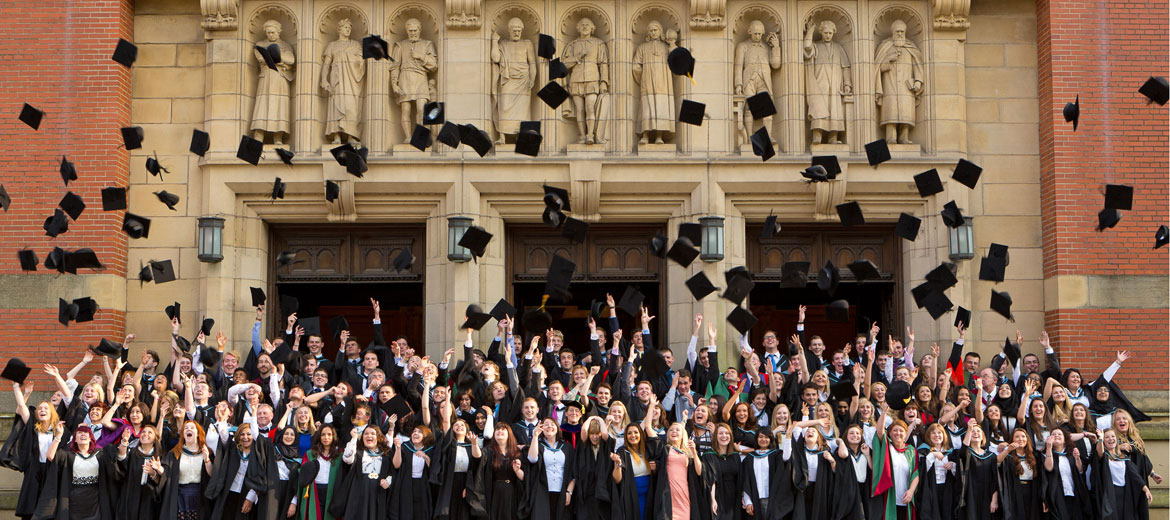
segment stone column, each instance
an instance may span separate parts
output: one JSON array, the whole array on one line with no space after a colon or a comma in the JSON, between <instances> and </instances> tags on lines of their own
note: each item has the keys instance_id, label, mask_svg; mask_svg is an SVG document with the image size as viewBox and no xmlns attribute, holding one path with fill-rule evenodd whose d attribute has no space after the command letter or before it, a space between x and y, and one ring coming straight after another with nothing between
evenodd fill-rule
<instances>
[{"instance_id":1,"label":"stone column","mask_svg":"<svg viewBox=\"0 0 1170 520\"><path fill-rule=\"evenodd\" d=\"M929 129L930 142L923 139L923 148L939 155L967 155L966 68L965 44L970 2L954 0L935 0L935 11L934 30L927 46L928 57L926 61L931 64L926 90L920 107L925 113L918 117Z\"/></svg>"},{"instance_id":2,"label":"stone column","mask_svg":"<svg viewBox=\"0 0 1170 520\"><path fill-rule=\"evenodd\" d=\"M689 48L696 61L696 72L693 82L685 77L676 97L706 104L703 126L693 127L685 124L687 141L683 144L683 150L693 156L722 156L730 153L736 127L731 115L733 90L731 73L734 51L727 26L714 24L693 27L680 33L680 45ZM689 13L688 17L693 15L706 13Z\"/></svg>"},{"instance_id":3,"label":"stone column","mask_svg":"<svg viewBox=\"0 0 1170 520\"><path fill-rule=\"evenodd\" d=\"M322 47L318 44L319 32L316 25L304 21L316 19L313 4L309 2L303 2L297 16L302 22L302 28L298 30L297 53L298 62L296 71L295 90L293 94L293 152L300 154L316 154L321 152L321 144L324 140L322 123L318 121L317 112L321 102L319 85Z\"/></svg>"},{"instance_id":4,"label":"stone column","mask_svg":"<svg viewBox=\"0 0 1170 520\"><path fill-rule=\"evenodd\" d=\"M631 18L636 6L626 0L616 0L615 5L612 29L607 41L610 53L610 89L611 109L609 115L607 151L620 154L629 154L633 152L637 138L635 131L635 114L634 98L639 88L632 78L632 58L636 46L632 38Z\"/></svg>"},{"instance_id":5,"label":"stone column","mask_svg":"<svg viewBox=\"0 0 1170 520\"><path fill-rule=\"evenodd\" d=\"M373 155L390 153L392 146L388 126L390 117L389 76L389 60L366 59L366 76L364 114L363 142ZM386 25L387 13L383 2L371 2L369 33L381 35L385 38L389 38L389 29Z\"/></svg>"},{"instance_id":6,"label":"stone column","mask_svg":"<svg viewBox=\"0 0 1170 520\"><path fill-rule=\"evenodd\" d=\"M471 123L490 134L492 106L490 92L491 72L490 49L492 24L490 20L478 27L466 26L449 26L442 41L435 41L443 72L438 75L439 99L445 102L445 114L447 119L460 124ZM468 147L462 145L458 151L452 151L444 145L435 144L448 155L462 155L478 159L478 155Z\"/></svg>"},{"instance_id":7,"label":"stone column","mask_svg":"<svg viewBox=\"0 0 1170 520\"><path fill-rule=\"evenodd\" d=\"M243 76L251 46L237 23L234 27L217 30L206 30L205 35L207 45L205 83L206 100L204 130L210 134L211 144L208 157L230 154L233 158L246 125L251 118L251 114L244 114L245 101L243 93Z\"/></svg>"}]
</instances>

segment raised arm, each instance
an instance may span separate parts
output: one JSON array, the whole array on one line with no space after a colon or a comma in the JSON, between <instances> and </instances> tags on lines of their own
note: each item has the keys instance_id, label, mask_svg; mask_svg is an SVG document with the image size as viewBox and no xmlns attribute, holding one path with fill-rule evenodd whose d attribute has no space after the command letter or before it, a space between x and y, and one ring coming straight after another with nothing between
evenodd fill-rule
<instances>
[{"instance_id":1,"label":"raised arm","mask_svg":"<svg viewBox=\"0 0 1170 520\"><path fill-rule=\"evenodd\" d=\"M87 348L84 352L82 361L80 362L68 371L65 379L76 379L77 374L81 372L88 364L94 360L94 356L93 351ZM127 342L134 336L133 335L127 336ZM70 392L62 391L67 394Z\"/></svg>"},{"instance_id":2,"label":"raised arm","mask_svg":"<svg viewBox=\"0 0 1170 520\"><path fill-rule=\"evenodd\" d=\"M29 423L30 413L27 406L26 396L22 390L20 383L13 382L13 387L16 403L16 414L27 424Z\"/></svg>"}]
</instances>

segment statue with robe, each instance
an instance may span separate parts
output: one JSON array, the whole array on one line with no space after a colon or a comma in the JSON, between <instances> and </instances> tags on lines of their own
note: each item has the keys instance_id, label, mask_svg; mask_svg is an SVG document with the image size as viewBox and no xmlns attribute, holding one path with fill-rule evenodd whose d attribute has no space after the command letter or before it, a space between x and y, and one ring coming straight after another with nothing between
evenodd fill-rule
<instances>
[{"instance_id":1,"label":"statue with robe","mask_svg":"<svg viewBox=\"0 0 1170 520\"><path fill-rule=\"evenodd\" d=\"M891 25L892 36L879 44L876 53L875 63L878 64L875 81L876 89L875 96L877 104L880 108L879 121L885 131L885 138L888 143L912 144L909 134L916 121L916 105L923 90L923 59L922 54L915 44L906 38L907 26L903 20L895 20Z\"/></svg>"},{"instance_id":2,"label":"statue with robe","mask_svg":"<svg viewBox=\"0 0 1170 520\"><path fill-rule=\"evenodd\" d=\"M607 112L609 93L609 64L608 47L606 43L593 35L596 27L592 20L586 17L580 19L577 24L578 38L569 43L564 50L562 60L569 70L568 89L573 103L572 108L577 125L580 138L579 142L585 144L605 144L606 126L602 116Z\"/></svg>"},{"instance_id":3,"label":"statue with robe","mask_svg":"<svg viewBox=\"0 0 1170 520\"><path fill-rule=\"evenodd\" d=\"M405 142L409 143L413 133L413 126L422 124L424 106L434 98L429 91L428 76L438 70L438 59L434 42L421 39L421 24L419 20L412 18L405 22L407 39L396 42L390 57L391 89L398 98L401 112L400 118ZM412 107L415 111L412 118Z\"/></svg>"},{"instance_id":4,"label":"statue with robe","mask_svg":"<svg viewBox=\"0 0 1170 520\"><path fill-rule=\"evenodd\" d=\"M841 144L840 135L846 128L845 97L852 97L851 67L849 58L843 46L832 40L837 31L836 23L825 19L819 25L821 40L814 43L814 31L818 25L810 21L807 26L803 44L803 57L806 64L806 91L808 118L812 132L812 144Z\"/></svg>"},{"instance_id":5,"label":"statue with robe","mask_svg":"<svg viewBox=\"0 0 1170 520\"><path fill-rule=\"evenodd\" d=\"M256 93L251 126L254 138L263 142L270 133L273 144L283 145L290 134L290 84L294 77L295 54L291 45L281 39L282 25L278 20L269 20L264 23L265 40L256 43L257 46L266 47L274 44L278 46L280 51L280 62L276 64L276 71L269 68L258 50L252 50L259 65Z\"/></svg>"},{"instance_id":6,"label":"statue with robe","mask_svg":"<svg viewBox=\"0 0 1170 520\"><path fill-rule=\"evenodd\" d=\"M356 144L361 141L362 91L366 67L360 42L350 39L352 31L352 22L348 19L342 19L337 23L338 39L328 44L323 54L320 86L328 95L325 129L326 139L333 144L349 143Z\"/></svg>"},{"instance_id":7,"label":"statue with robe","mask_svg":"<svg viewBox=\"0 0 1170 520\"><path fill-rule=\"evenodd\" d=\"M672 138L675 128L675 115L673 91L673 78L667 62L667 57L672 48L666 43L662 24L657 21L651 21L646 27L646 41L638 46L633 57L632 71L634 80L639 86L641 137L641 144L650 143L661 144Z\"/></svg>"},{"instance_id":8,"label":"statue with robe","mask_svg":"<svg viewBox=\"0 0 1170 520\"><path fill-rule=\"evenodd\" d=\"M535 48L531 40L522 39L525 24L518 18L511 18L508 23L508 40L501 40L500 35L493 30L490 52L492 67L491 95L495 110L495 127L498 134L497 143L502 144L506 142L508 136L514 137L519 134L521 122L531 120L531 98L538 71Z\"/></svg>"}]
</instances>

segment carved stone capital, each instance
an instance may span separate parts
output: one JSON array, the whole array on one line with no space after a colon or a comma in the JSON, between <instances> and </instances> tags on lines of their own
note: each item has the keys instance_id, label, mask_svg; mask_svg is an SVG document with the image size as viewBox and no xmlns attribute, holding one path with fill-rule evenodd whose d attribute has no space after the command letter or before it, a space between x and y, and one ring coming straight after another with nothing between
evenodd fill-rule
<instances>
[{"instance_id":1,"label":"carved stone capital","mask_svg":"<svg viewBox=\"0 0 1170 520\"><path fill-rule=\"evenodd\" d=\"M726 27L726 0L689 0L690 14L689 25L692 29L701 30L708 30L721 29Z\"/></svg>"},{"instance_id":2,"label":"carved stone capital","mask_svg":"<svg viewBox=\"0 0 1170 520\"><path fill-rule=\"evenodd\" d=\"M446 0L446 25L448 28L461 29L472 29L479 28L482 23L482 0Z\"/></svg>"},{"instance_id":3,"label":"carved stone capital","mask_svg":"<svg viewBox=\"0 0 1170 520\"><path fill-rule=\"evenodd\" d=\"M200 0L201 11L204 18L201 25L204 30L209 32L214 31L233 31L239 28L239 0Z\"/></svg>"},{"instance_id":4,"label":"carved stone capital","mask_svg":"<svg viewBox=\"0 0 1170 520\"><path fill-rule=\"evenodd\" d=\"M970 25L969 18L971 4L971 0L932 0L934 16L934 20L933 25L936 30L945 30L960 31L968 29Z\"/></svg>"}]
</instances>

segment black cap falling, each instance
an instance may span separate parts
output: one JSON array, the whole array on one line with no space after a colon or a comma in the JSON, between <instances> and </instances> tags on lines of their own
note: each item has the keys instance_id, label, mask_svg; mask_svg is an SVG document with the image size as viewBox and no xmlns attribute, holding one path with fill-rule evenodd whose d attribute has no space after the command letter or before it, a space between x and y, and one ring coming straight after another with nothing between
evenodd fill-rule
<instances>
[{"instance_id":1,"label":"black cap falling","mask_svg":"<svg viewBox=\"0 0 1170 520\"><path fill-rule=\"evenodd\" d=\"M946 225L951 228L957 228L963 225L965 221L965 218L958 207L955 201L952 200L944 205L944 209L940 213L945 224Z\"/></svg>"},{"instance_id":2,"label":"black cap falling","mask_svg":"<svg viewBox=\"0 0 1170 520\"><path fill-rule=\"evenodd\" d=\"M150 226L150 219L127 212L124 216L124 220L122 229L131 238L135 239L144 238L148 238Z\"/></svg>"},{"instance_id":3,"label":"black cap falling","mask_svg":"<svg viewBox=\"0 0 1170 520\"><path fill-rule=\"evenodd\" d=\"M840 299L831 302L825 306L825 317L828 321L839 322L848 322L850 318L850 306L848 300Z\"/></svg>"},{"instance_id":4,"label":"black cap falling","mask_svg":"<svg viewBox=\"0 0 1170 520\"><path fill-rule=\"evenodd\" d=\"M1074 102L1067 103L1063 109L1063 115L1065 122L1072 122L1074 133L1079 125L1079 95L1077 95Z\"/></svg>"},{"instance_id":5,"label":"black cap falling","mask_svg":"<svg viewBox=\"0 0 1170 520\"><path fill-rule=\"evenodd\" d=\"M568 67L558 58L549 61L548 65L549 71L549 79L554 80L566 77L568 76Z\"/></svg>"},{"instance_id":6,"label":"black cap falling","mask_svg":"<svg viewBox=\"0 0 1170 520\"><path fill-rule=\"evenodd\" d=\"M561 236L567 238L573 243L582 243L586 239L590 224L584 221L567 216L561 229Z\"/></svg>"},{"instance_id":7,"label":"black cap falling","mask_svg":"<svg viewBox=\"0 0 1170 520\"><path fill-rule=\"evenodd\" d=\"M769 215L766 219L761 230L760 239L771 239L780 231L781 227L778 221L778 217L775 215Z\"/></svg>"},{"instance_id":8,"label":"black cap falling","mask_svg":"<svg viewBox=\"0 0 1170 520\"><path fill-rule=\"evenodd\" d=\"M3 184L0 184L0 208L7 212L11 204L11 197L7 192Z\"/></svg>"},{"instance_id":9,"label":"black cap falling","mask_svg":"<svg viewBox=\"0 0 1170 520\"><path fill-rule=\"evenodd\" d=\"M280 307L282 316L286 317L297 312L299 308L299 301L296 297L289 295L280 295Z\"/></svg>"},{"instance_id":10,"label":"black cap falling","mask_svg":"<svg viewBox=\"0 0 1170 520\"><path fill-rule=\"evenodd\" d=\"M547 226L554 229L559 228L564 221L566 217L561 210L551 207L547 207L543 210L542 217L542 222Z\"/></svg>"},{"instance_id":11,"label":"black cap falling","mask_svg":"<svg viewBox=\"0 0 1170 520\"><path fill-rule=\"evenodd\" d=\"M724 272L724 278L727 284L731 285L734 278L741 277L750 278L751 274L744 265L736 265Z\"/></svg>"},{"instance_id":12,"label":"black cap falling","mask_svg":"<svg viewBox=\"0 0 1170 520\"><path fill-rule=\"evenodd\" d=\"M805 288L808 282L808 272L811 264L809 262L797 261L790 261L784 263L781 268L781 273L780 288Z\"/></svg>"},{"instance_id":13,"label":"black cap falling","mask_svg":"<svg viewBox=\"0 0 1170 520\"><path fill-rule=\"evenodd\" d=\"M142 127L137 126L119 128L125 150L133 150L141 148L144 140L144 131Z\"/></svg>"},{"instance_id":14,"label":"black cap falling","mask_svg":"<svg viewBox=\"0 0 1170 520\"><path fill-rule=\"evenodd\" d=\"M943 185L936 169L931 169L916 175L913 178L918 191L921 197L927 197L944 191Z\"/></svg>"},{"instance_id":15,"label":"black cap falling","mask_svg":"<svg viewBox=\"0 0 1170 520\"><path fill-rule=\"evenodd\" d=\"M467 229L457 245L469 249L475 258L483 256L487 246L493 235L489 233L482 227L473 225Z\"/></svg>"},{"instance_id":16,"label":"black cap falling","mask_svg":"<svg viewBox=\"0 0 1170 520\"><path fill-rule=\"evenodd\" d=\"M14 382L18 384L23 384L32 370L19 358L10 358L2 372L0 372L0 377Z\"/></svg>"},{"instance_id":17,"label":"black cap falling","mask_svg":"<svg viewBox=\"0 0 1170 520\"><path fill-rule=\"evenodd\" d=\"M59 167L59 173L66 187L70 183L68 182L77 180L78 177L75 165L63 155Z\"/></svg>"},{"instance_id":18,"label":"black cap falling","mask_svg":"<svg viewBox=\"0 0 1170 520\"><path fill-rule=\"evenodd\" d=\"M76 221L82 214L86 206L82 198L69 190L63 197L59 203L59 205L72 220Z\"/></svg>"},{"instance_id":19,"label":"black cap falling","mask_svg":"<svg viewBox=\"0 0 1170 520\"><path fill-rule=\"evenodd\" d=\"M327 202L331 203L335 201L339 198L340 192L340 188L339 184L331 180L325 180L325 198Z\"/></svg>"},{"instance_id":20,"label":"black cap falling","mask_svg":"<svg viewBox=\"0 0 1170 520\"><path fill-rule=\"evenodd\" d=\"M201 325L200 330L205 337L210 337L213 328L215 323L214 319L205 317L202 321Z\"/></svg>"},{"instance_id":21,"label":"black cap falling","mask_svg":"<svg viewBox=\"0 0 1170 520\"><path fill-rule=\"evenodd\" d=\"M238 148L236 157L252 165L257 165L263 152L263 142L247 135L242 135Z\"/></svg>"},{"instance_id":22,"label":"black cap falling","mask_svg":"<svg viewBox=\"0 0 1170 520\"><path fill-rule=\"evenodd\" d=\"M921 219L905 213L901 213L898 221L895 227L895 234L911 242L915 241L921 225Z\"/></svg>"},{"instance_id":23,"label":"black cap falling","mask_svg":"<svg viewBox=\"0 0 1170 520\"><path fill-rule=\"evenodd\" d=\"M678 236L687 238L693 244L700 243L702 240L702 229L701 224L692 222L683 222L678 225Z\"/></svg>"},{"instance_id":24,"label":"black cap falling","mask_svg":"<svg viewBox=\"0 0 1170 520\"><path fill-rule=\"evenodd\" d=\"M948 262L944 262L930 271L925 276L925 280L929 282L933 290L941 291L949 288L955 286L958 282L955 272L957 268L956 264Z\"/></svg>"},{"instance_id":25,"label":"black cap falling","mask_svg":"<svg viewBox=\"0 0 1170 520\"><path fill-rule=\"evenodd\" d=\"M516 318L518 310L505 299L501 298L489 312L490 315L498 321L505 319L508 317Z\"/></svg>"},{"instance_id":26,"label":"black cap falling","mask_svg":"<svg viewBox=\"0 0 1170 520\"><path fill-rule=\"evenodd\" d=\"M699 256L700 252L687 237L680 237L672 244L670 249L667 253L667 257L684 267L688 266Z\"/></svg>"},{"instance_id":27,"label":"black cap falling","mask_svg":"<svg viewBox=\"0 0 1170 520\"><path fill-rule=\"evenodd\" d=\"M412 132L409 144L416 149L420 151L424 151L432 145L432 132L428 127L416 124Z\"/></svg>"},{"instance_id":28,"label":"black cap falling","mask_svg":"<svg viewBox=\"0 0 1170 520\"><path fill-rule=\"evenodd\" d=\"M982 258L978 278L981 280L999 282L1003 282L1005 278L1006 268L1006 261L1002 258L989 256Z\"/></svg>"},{"instance_id":29,"label":"black cap falling","mask_svg":"<svg viewBox=\"0 0 1170 520\"><path fill-rule=\"evenodd\" d=\"M74 321L79 310L78 305L70 301L59 298L58 322L67 327L70 321Z\"/></svg>"},{"instance_id":30,"label":"black cap falling","mask_svg":"<svg viewBox=\"0 0 1170 520\"><path fill-rule=\"evenodd\" d=\"M907 382L899 380L891 383L888 388L886 394L886 401L889 407L894 410L901 410L905 408L912 399L912 390Z\"/></svg>"},{"instance_id":31,"label":"black cap falling","mask_svg":"<svg viewBox=\"0 0 1170 520\"><path fill-rule=\"evenodd\" d=\"M412 254L409 248L403 248L401 252L394 258L393 263L396 272L409 271L413 264L415 258Z\"/></svg>"},{"instance_id":32,"label":"black cap falling","mask_svg":"<svg viewBox=\"0 0 1170 520\"><path fill-rule=\"evenodd\" d=\"M266 46L258 45L254 45L254 49L261 57L261 59L266 67L272 70L277 70L277 64L281 62L281 56L279 44L273 43Z\"/></svg>"},{"instance_id":33,"label":"black cap falling","mask_svg":"<svg viewBox=\"0 0 1170 520\"><path fill-rule=\"evenodd\" d=\"M826 170L823 165L811 165L801 172L802 177L804 177L808 183L819 182L826 182L830 180Z\"/></svg>"},{"instance_id":34,"label":"black cap falling","mask_svg":"<svg viewBox=\"0 0 1170 520\"><path fill-rule=\"evenodd\" d=\"M878 140L865 144L865 150L868 162L872 166L876 166L881 163L889 161L891 157L887 142L883 139Z\"/></svg>"},{"instance_id":35,"label":"black cap falling","mask_svg":"<svg viewBox=\"0 0 1170 520\"><path fill-rule=\"evenodd\" d=\"M666 258L668 238L660 233L656 233L654 237L652 237L649 243L649 250L652 255L661 258Z\"/></svg>"},{"instance_id":36,"label":"black cap falling","mask_svg":"<svg viewBox=\"0 0 1170 520\"><path fill-rule=\"evenodd\" d=\"M689 49L682 47L676 47L670 51L667 57L667 63L669 68L674 75L693 77L694 68L696 61Z\"/></svg>"},{"instance_id":37,"label":"black cap falling","mask_svg":"<svg viewBox=\"0 0 1170 520\"><path fill-rule=\"evenodd\" d=\"M953 173L952 178L971 189L975 189L983 168L965 159L959 159Z\"/></svg>"},{"instance_id":38,"label":"black cap falling","mask_svg":"<svg viewBox=\"0 0 1170 520\"><path fill-rule=\"evenodd\" d=\"M276 259L276 263L278 267L283 267L303 262L303 259L298 259L296 253L287 250L281 252Z\"/></svg>"},{"instance_id":39,"label":"black cap falling","mask_svg":"<svg viewBox=\"0 0 1170 520\"><path fill-rule=\"evenodd\" d=\"M558 254L555 254L547 270L544 293L557 300L567 300L569 296L569 287L577 265L572 261Z\"/></svg>"},{"instance_id":40,"label":"black cap falling","mask_svg":"<svg viewBox=\"0 0 1170 520\"><path fill-rule=\"evenodd\" d=\"M346 172L361 179L368 170L367 160L368 154L368 148L363 146L355 151L344 153Z\"/></svg>"},{"instance_id":41,"label":"black cap falling","mask_svg":"<svg viewBox=\"0 0 1170 520\"><path fill-rule=\"evenodd\" d=\"M46 269L58 271L60 273L64 273L64 257L65 251L59 247L55 247L46 257L44 265L45 265Z\"/></svg>"},{"instance_id":42,"label":"black cap falling","mask_svg":"<svg viewBox=\"0 0 1170 520\"><path fill-rule=\"evenodd\" d=\"M836 206L836 210L843 226L849 227L866 224L860 205L857 201L852 201L846 203L840 204Z\"/></svg>"},{"instance_id":43,"label":"black cap falling","mask_svg":"<svg viewBox=\"0 0 1170 520\"><path fill-rule=\"evenodd\" d=\"M554 186L542 185L542 189L544 193L543 197L543 201L546 207L566 211L572 211L570 204L570 199L568 190Z\"/></svg>"},{"instance_id":44,"label":"black cap falling","mask_svg":"<svg viewBox=\"0 0 1170 520\"><path fill-rule=\"evenodd\" d=\"M1120 210L1105 208L1098 213L1098 222L1097 231L1103 231L1107 229L1115 227L1121 220Z\"/></svg>"},{"instance_id":45,"label":"black cap falling","mask_svg":"<svg viewBox=\"0 0 1170 520\"><path fill-rule=\"evenodd\" d=\"M813 156L811 159L811 165L816 166L818 165L823 167L829 179L833 179L842 172L837 156L833 155L827 155L823 156Z\"/></svg>"},{"instance_id":46,"label":"black cap falling","mask_svg":"<svg viewBox=\"0 0 1170 520\"><path fill-rule=\"evenodd\" d=\"M459 133L461 143L471 147L480 157L484 157L492 148L492 142L487 134L472 124L464 124L459 127L460 131Z\"/></svg>"},{"instance_id":47,"label":"black cap falling","mask_svg":"<svg viewBox=\"0 0 1170 520\"><path fill-rule=\"evenodd\" d=\"M462 330L470 329L479 330L492 318L491 314L483 312L481 307L477 304L469 304L465 311L465 322L458 328Z\"/></svg>"},{"instance_id":48,"label":"black cap falling","mask_svg":"<svg viewBox=\"0 0 1170 520\"><path fill-rule=\"evenodd\" d=\"M180 199L178 195L170 193L164 190L154 193L160 202L164 203L171 211L176 211L175 206L179 203Z\"/></svg>"},{"instance_id":49,"label":"black cap falling","mask_svg":"<svg viewBox=\"0 0 1170 520\"><path fill-rule=\"evenodd\" d=\"M283 148L276 148L275 151L281 161L285 164L290 166L293 164L292 161L295 156L295 153L287 149Z\"/></svg>"},{"instance_id":50,"label":"black cap falling","mask_svg":"<svg viewBox=\"0 0 1170 520\"><path fill-rule=\"evenodd\" d=\"M271 196L273 200L279 199L283 199L285 195L286 187L286 183L282 181L281 177L277 177L274 181Z\"/></svg>"},{"instance_id":51,"label":"black cap falling","mask_svg":"<svg viewBox=\"0 0 1170 520\"><path fill-rule=\"evenodd\" d=\"M30 249L23 249L18 252L18 257L22 270L27 271L36 271L39 261L35 251Z\"/></svg>"},{"instance_id":52,"label":"black cap falling","mask_svg":"<svg viewBox=\"0 0 1170 520\"><path fill-rule=\"evenodd\" d=\"M208 133L194 128L189 147L189 151L201 157L203 157L210 147L210 137Z\"/></svg>"},{"instance_id":53,"label":"black cap falling","mask_svg":"<svg viewBox=\"0 0 1170 520\"><path fill-rule=\"evenodd\" d=\"M347 319L342 315L337 315L328 320L329 327L335 340L340 338L340 335L342 331L350 330L350 326Z\"/></svg>"},{"instance_id":54,"label":"black cap falling","mask_svg":"<svg viewBox=\"0 0 1170 520\"><path fill-rule=\"evenodd\" d=\"M1105 190L1105 195L1104 206L1106 209L1131 210L1134 192L1134 187L1126 185L1107 184Z\"/></svg>"},{"instance_id":55,"label":"black cap falling","mask_svg":"<svg viewBox=\"0 0 1170 520\"><path fill-rule=\"evenodd\" d=\"M728 281L728 286L721 297L736 304L737 306L741 304L745 298L749 295L755 284L749 276L732 276Z\"/></svg>"},{"instance_id":56,"label":"black cap falling","mask_svg":"<svg viewBox=\"0 0 1170 520\"><path fill-rule=\"evenodd\" d=\"M427 125L433 125L445 123L445 106L444 102L434 101L424 104L422 124Z\"/></svg>"},{"instance_id":57,"label":"black cap falling","mask_svg":"<svg viewBox=\"0 0 1170 520\"><path fill-rule=\"evenodd\" d=\"M753 154L757 156L761 157L762 161L766 161L775 155L775 149L772 143L768 132L766 126L761 126L761 128L751 135L750 140L752 146Z\"/></svg>"},{"instance_id":58,"label":"black cap falling","mask_svg":"<svg viewBox=\"0 0 1170 520\"><path fill-rule=\"evenodd\" d=\"M126 188L118 187L108 187L101 190L102 206L103 211L123 210L127 208Z\"/></svg>"},{"instance_id":59,"label":"black cap falling","mask_svg":"<svg viewBox=\"0 0 1170 520\"><path fill-rule=\"evenodd\" d=\"M368 35L362 39L362 55L363 59L372 59L379 60L388 59L390 55L389 48L387 41L377 35Z\"/></svg>"},{"instance_id":60,"label":"black cap falling","mask_svg":"<svg viewBox=\"0 0 1170 520\"><path fill-rule=\"evenodd\" d=\"M565 88L555 81L550 81L538 91L538 97L547 105L551 108L556 109L569 97L569 93Z\"/></svg>"},{"instance_id":61,"label":"black cap falling","mask_svg":"<svg viewBox=\"0 0 1170 520\"><path fill-rule=\"evenodd\" d=\"M638 317L641 315L641 307L644 300L644 295L637 288L628 284L622 295L616 303L619 309L631 316Z\"/></svg>"},{"instance_id":62,"label":"black cap falling","mask_svg":"<svg viewBox=\"0 0 1170 520\"><path fill-rule=\"evenodd\" d=\"M695 300L701 300L706 296L718 290L718 287L714 286L704 272L700 271L693 276L686 280L685 284Z\"/></svg>"},{"instance_id":63,"label":"black cap falling","mask_svg":"<svg viewBox=\"0 0 1170 520\"><path fill-rule=\"evenodd\" d=\"M537 124L535 128L524 128L524 122L521 123L521 130L517 135L514 149L515 153L532 157L538 156L543 137L539 129L539 121L535 121Z\"/></svg>"},{"instance_id":64,"label":"black cap falling","mask_svg":"<svg viewBox=\"0 0 1170 520\"><path fill-rule=\"evenodd\" d=\"M128 68L132 67L138 56L138 49L134 44L124 39L120 38L116 45L112 56L112 60Z\"/></svg>"},{"instance_id":65,"label":"black cap falling","mask_svg":"<svg viewBox=\"0 0 1170 520\"><path fill-rule=\"evenodd\" d=\"M703 122L705 111L705 104L687 99L684 99L681 104L678 121L695 126L701 126Z\"/></svg>"},{"instance_id":66,"label":"black cap falling","mask_svg":"<svg viewBox=\"0 0 1170 520\"><path fill-rule=\"evenodd\" d=\"M306 335L311 335L322 336L319 315L314 317L302 318L298 320L297 325L303 328Z\"/></svg>"},{"instance_id":67,"label":"black cap falling","mask_svg":"<svg viewBox=\"0 0 1170 520\"><path fill-rule=\"evenodd\" d=\"M838 268L830 261L826 261L826 264L818 274L817 285L820 290L833 295L840 281L840 273Z\"/></svg>"},{"instance_id":68,"label":"black cap falling","mask_svg":"<svg viewBox=\"0 0 1170 520\"><path fill-rule=\"evenodd\" d=\"M97 257L96 253L91 248L82 248L74 251L66 251L63 256L63 267L65 271L72 274L76 274L77 270L81 268L98 269L104 268Z\"/></svg>"},{"instance_id":69,"label":"black cap falling","mask_svg":"<svg viewBox=\"0 0 1170 520\"><path fill-rule=\"evenodd\" d=\"M556 50L556 41L554 37L541 33L538 37L538 42L537 55L540 57L551 60L555 54Z\"/></svg>"},{"instance_id":70,"label":"black cap falling","mask_svg":"<svg viewBox=\"0 0 1170 520\"><path fill-rule=\"evenodd\" d=\"M155 284L160 284L170 282L177 279L172 261L169 259L162 261L151 261L150 265Z\"/></svg>"},{"instance_id":71,"label":"black cap falling","mask_svg":"<svg viewBox=\"0 0 1170 520\"><path fill-rule=\"evenodd\" d=\"M777 112L770 92L766 91L762 91L747 98L746 103L753 118L758 120L775 115Z\"/></svg>"},{"instance_id":72,"label":"black cap falling","mask_svg":"<svg viewBox=\"0 0 1170 520\"><path fill-rule=\"evenodd\" d=\"M932 291L923 299L922 303L932 318L936 320L948 312L953 308L953 304L943 291Z\"/></svg>"},{"instance_id":73,"label":"black cap falling","mask_svg":"<svg viewBox=\"0 0 1170 520\"><path fill-rule=\"evenodd\" d=\"M43 118L44 112L27 103L24 103L18 119L34 130L38 130Z\"/></svg>"},{"instance_id":74,"label":"black cap falling","mask_svg":"<svg viewBox=\"0 0 1170 520\"><path fill-rule=\"evenodd\" d=\"M726 319L741 335L746 334L759 320L745 308L737 306L731 312Z\"/></svg>"},{"instance_id":75,"label":"black cap falling","mask_svg":"<svg viewBox=\"0 0 1170 520\"><path fill-rule=\"evenodd\" d=\"M149 173L153 176L159 176L161 171L162 172L170 173L168 169L162 166L157 157L147 157L145 160L145 167Z\"/></svg>"},{"instance_id":76,"label":"black cap falling","mask_svg":"<svg viewBox=\"0 0 1170 520\"><path fill-rule=\"evenodd\" d=\"M877 267L872 261L865 259L860 259L847 265L848 269L852 272L857 282L862 282L868 279L880 279L881 275Z\"/></svg>"},{"instance_id":77,"label":"black cap falling","mask_svg":"<svg viewBox=\"0 0 1170 520\"><path fill-rule=\"evenodd\" d=\"M151 266L148 264L143 265L140 260L140 269L138 274L138 278L140 282L140 288L144 283L153 281L153 274Z\"/></svg>"},{"instance_id":78,"label":"black cap falling","mask_svg":"<svg viewBox=\"0 0 1170 520\"><path fill-rule=\"evenodd\" d=\"M54 238L68 231L68 219L65 213L60 209L55 209L53 215L47 218L46 219L43 225L46 235Z\"/></svg>"},{"instance_id":79,"label":"black cap falling","mask_svg":"<svg viewBox=\"0 0 1170 520\"><path fill-rule=\"evenodd\" d=\"M452 148L458 148L460 141L460 131L459 126L447 120L442 126L436 138L437 141Z\"/></svg>"},{"instance_id":80,"label":"black cap falling","mask_svg":"<svg viewBox=\"0 0 1170 520\"><path fill-rule=\"evenodd\" d=\"M1170 84L1165 77L1152 76L1139 88L1138 92L1148 98L1150 102L1156 103L1160 105L1165 105L1170 99Z\"/></svg>"},{"instance_id":81,"label":"black cap falling","mask_svg":"<svg viewBox=\"0 0 1170 520\"><path fill-rule=\"evenodd\" d=\"M258 307L266 303L266 295L263 289L259 287L249 287L252 307Z\"/></svg>"},{"instance_id":82,"label":"black cap falling","mask_svg":"<svg viewBox=\"0 0 1170 520\"><path fill-rule=\"evenodd\" d=\"M961 323L966 328L970 328L971 324L971 311L961 306L960 305L956 311L956 316L954 321L953 326L957 327Z\"/></svg>"},{"instance_id":83,"label":"black cap falling","mask_svg":"<svg viewBox=\"0 0 1170 520\"><path fill-rule=\"evenodd\" d=\"M73 303L77 305L78 311L75 321L78 323L88 322L93 321L99 308L97 303L92 297L81 297L83 298L74 299Z\"/></svg>"},{"instance_id":84,"label":"black cap falling","mask_svg":"<svg viewBox=\"0 0 1170 520\"><path fill-rule=\"evenodd\" d=\"M1012 300L1010 296L1007 292L998 292L992 289L991 293L990 308L997 313L1013 322L1015 321L1011 311Z\"/></svg>"},{"instance_id":85,"label":"black cap falling","mask_svg":"<svg viewBox=\"0 0 1170 520\"><path fill-rule=\"evenodd\" d=\"M1162 225L1155 231L1155 241L1153 249L1157 249L1170 243L1170 228L1166 225Z\"/></svg>"}]
</instances>

